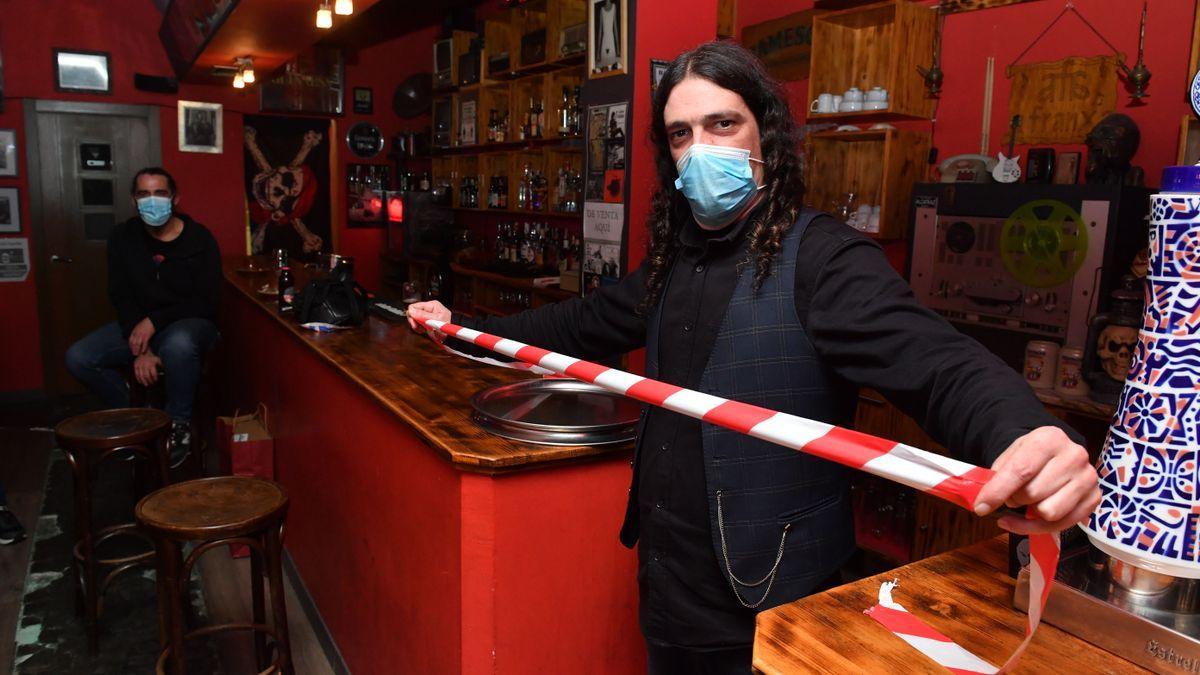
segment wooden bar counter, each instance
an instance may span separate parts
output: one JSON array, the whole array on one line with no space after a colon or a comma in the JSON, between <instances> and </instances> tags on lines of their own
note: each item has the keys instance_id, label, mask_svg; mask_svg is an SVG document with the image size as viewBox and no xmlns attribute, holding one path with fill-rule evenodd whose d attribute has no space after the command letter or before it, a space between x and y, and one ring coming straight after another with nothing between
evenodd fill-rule
<instances>
[{"instance_id":1,"label":"wooden bar counter","mask_svg":"<svg viewBox=\"0 0 1200 675\"><path fill-rule=\"evenodd\" d=\"M946 553L765 611L758 614L753 663L756 670L769 675L812 672L845 673L943 673L947 672L862 612L876 604L879 587L884 581L899 580L892 598L926 623L985 660L999 667L1023 640L1026 616L1012 606L1014 580L1007 575L1007 540L1004 536ZM1149 672L1086 642L1043 622L1013 673L1144 673Z\"/></svg>"},{"instance_id":2,"label":"wooden bar counter","mask_svg":"<svg viewBox=\"0 0 1200 675\"><path fill-rule=\"evenodd\" d=\"M275 475L292 496L285 545L350 670L357 673L644 673L644 648L637 625L636 557L617 542L629 482L631 445L563 448L511 442L482 432L470 419L470 396L486 387L527 377L515 371L485 366L449 354L407 327L372 317L359 329L314 333L277 313L276 298L256 291L275 282L274 273L246 273L244 257L225 261L220 346L214 360L219 415L251 410L265 402L275 446Z\"/></svg>"}]
</instances>

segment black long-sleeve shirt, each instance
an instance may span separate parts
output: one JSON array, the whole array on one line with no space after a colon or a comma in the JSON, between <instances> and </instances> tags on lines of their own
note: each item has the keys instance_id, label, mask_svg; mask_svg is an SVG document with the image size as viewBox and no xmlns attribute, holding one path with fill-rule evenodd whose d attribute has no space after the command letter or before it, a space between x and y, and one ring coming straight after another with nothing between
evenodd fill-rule
<instances>
[{"instance_id":1,"label":"black long-sleeve shirt","mask_svg":"<svg viewBox=\"0 0 1200 675\"><path fill-rule=\"evenodd\" d=\"M875 388L964 460L987 466L1019 436L1039 426L1063 424L1047 413L1020 376L991 353L919 303L874 242L829 217L817 217L801 238L794 284L796 311L818 355L849 384ZM699 649L746 645L753 639L753 612L739 605L722 574L712 546L699 421L661 409L651 409L643 434L639 467L639 544L640 618L645 636L660 642ZM681 232L681 246L661 302L659 379L694 389L705 367L746 254L744 220L720 232L704 232L694 225ZM589 295L513 316L472 321L454 318L475 328L582 358L596 359L645 345L646 320L634 311L645 295L645 265L618 282Z\"/></svg>"},{"instance_id":2,"label":"black long-sleeve shirt","mask_svg":"<svg viewBox=\"0 0 1200 675\"><path fill-rule=\"evenodd\" d=\"M221 274L220 252L216 241L208 230L185 214L175 214L185 223L180 235L170 242L162 242L149 235L139 217L134 217L115 227L108 240L108 288L123 334L127 337L141 320L148 317L158 331L180 319L194 317L216 320Z\"/></svg>"}]
</instances>

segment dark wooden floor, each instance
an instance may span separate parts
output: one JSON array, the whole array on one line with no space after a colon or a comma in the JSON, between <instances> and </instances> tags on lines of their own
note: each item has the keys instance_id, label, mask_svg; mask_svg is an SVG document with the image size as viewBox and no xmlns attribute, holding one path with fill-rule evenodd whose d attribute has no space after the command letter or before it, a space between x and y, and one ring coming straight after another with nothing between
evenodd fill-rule
<instances>
[{"instance_id":1,"label":"dark wooden floor","mask_svg":"<svg viewBox=\"0 0 1200 675\"><path fill-rule=\"evenodd\" d=\"M16 630L31 550L42 505L46 470L54 443L52 428L57 421L91 408L91 402L85 398L54 402L39 402L20 405L0 404L0 482L7 492L9 506L28 531L28 536L21 544L0 547L0 673L12 673ZM233 560L221 549L201 557L201 572L206 602L212 623L246 621L250 616L249 568L247 560ZM322 675L343 672L336 654L327 654L298 596L289 577L285 589L295 669L298 674ZM252 643L248 635L231 635L218 641L223 673L253 672Z\"/></svg>"},{"instance_id":2,"label":"dark wooden floor","mask_svg":"<svg viewBox=\"0 0 1200 675\"><path fill-rule=\"evenodd\" d=\"M11 673L15 642L15 633L38 515L42 506L43 489L49 453L53 445L53 436L48 432L9 427L0 429L0 483L5 487L9 507L26 528L29 536L19 544L0 547L0 672Z\"/></svg>"}]
</instances>

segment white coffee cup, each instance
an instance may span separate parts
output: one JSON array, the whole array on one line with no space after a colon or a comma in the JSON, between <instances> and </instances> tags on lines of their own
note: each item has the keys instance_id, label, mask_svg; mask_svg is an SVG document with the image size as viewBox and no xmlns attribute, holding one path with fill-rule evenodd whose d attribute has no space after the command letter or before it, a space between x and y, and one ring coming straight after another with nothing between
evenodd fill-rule
<instances>
[{"instance_id":1,"label":"white coffee cup","mask_svg":"<svg viewBox=\"0 0 1200 675\"><path fill-rule=\"evenodd\" d=\"M863 104L861 100L857 101L843 100L839 108L839 112L857 112L863 110Z\"/></svg>"},{"instance_id":2,"label":"white coffee cup","mask_svg":"<svg viewBox=\"0 0 1200 675\"><path fill-rule=\"evenodd\" d=\"M833 100L834 96L830 93L822 93L813 102L810 106L810 112L817 113L830 113L835 112Z\"/></svg>"},{"instance_id":3,"label":"white coffee cup","mask_svg":"<svg viewBox=\"0 0 1200 675\"><path fill-rule=\"evenodd\" d=\"M869 102L886 102L888 99L888 94L887 90L880 87L874 87L868 92L867 92L865 100Z\"/></svg>"},{"instance_id":4,"label":"white coffee cup","mask_svg":"<svg viewBox=\"0 0 1200 675\"><path fill-rule=\"evenodd\" d=\"M856 87L852 87L843 94L843 102L856 102L861 103L863 100L863 92Z\"/></svg>"},{"instance_id":5,"label":"white coffee cup","mask_svg":"<svg viewBox=\"0 0 1200 675\"><path fill-rule=\"evenodd\" d=\"M832 96L832 108L831 112L836 112L840 110L843 99L841 95L836 95L836 94Z\"/></svg>"},{"instance_id":6,"label":"white coffee cup","mask_svg":"<svg viewBox=\"0 0 1200 675\"><path fill-rule=\"evenodd\" d=\"M1055 342L1036 340L1028 342L1026 348L1023 373L1028 384L1035 389L1050 389L1054 387L1058 359L1059 347Z\"/></svg>"}]
</instances>

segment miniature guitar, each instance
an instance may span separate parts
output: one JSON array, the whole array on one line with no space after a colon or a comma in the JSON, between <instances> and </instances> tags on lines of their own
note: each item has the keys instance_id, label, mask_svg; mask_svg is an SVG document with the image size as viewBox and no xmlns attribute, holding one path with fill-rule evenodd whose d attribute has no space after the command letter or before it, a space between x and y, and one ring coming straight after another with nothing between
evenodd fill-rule
<instances>
[{"instance_id":1,"label":"miniature guitar","mask_svg":"<svg viewBox=\"0 0 1200 675\"><path fill-rule=\"evenodd\" d=\"M1021 170L1019 164L1020 156L1013 156L1017 129L1021 123L1021 115L1013 115L1011 123L1011 131L1009 152L1007 157L1003 152L998 153L998 162L992 171L993 178L999 183L1015 183L1021 176Z\"/></svg>"}]
</instances>

